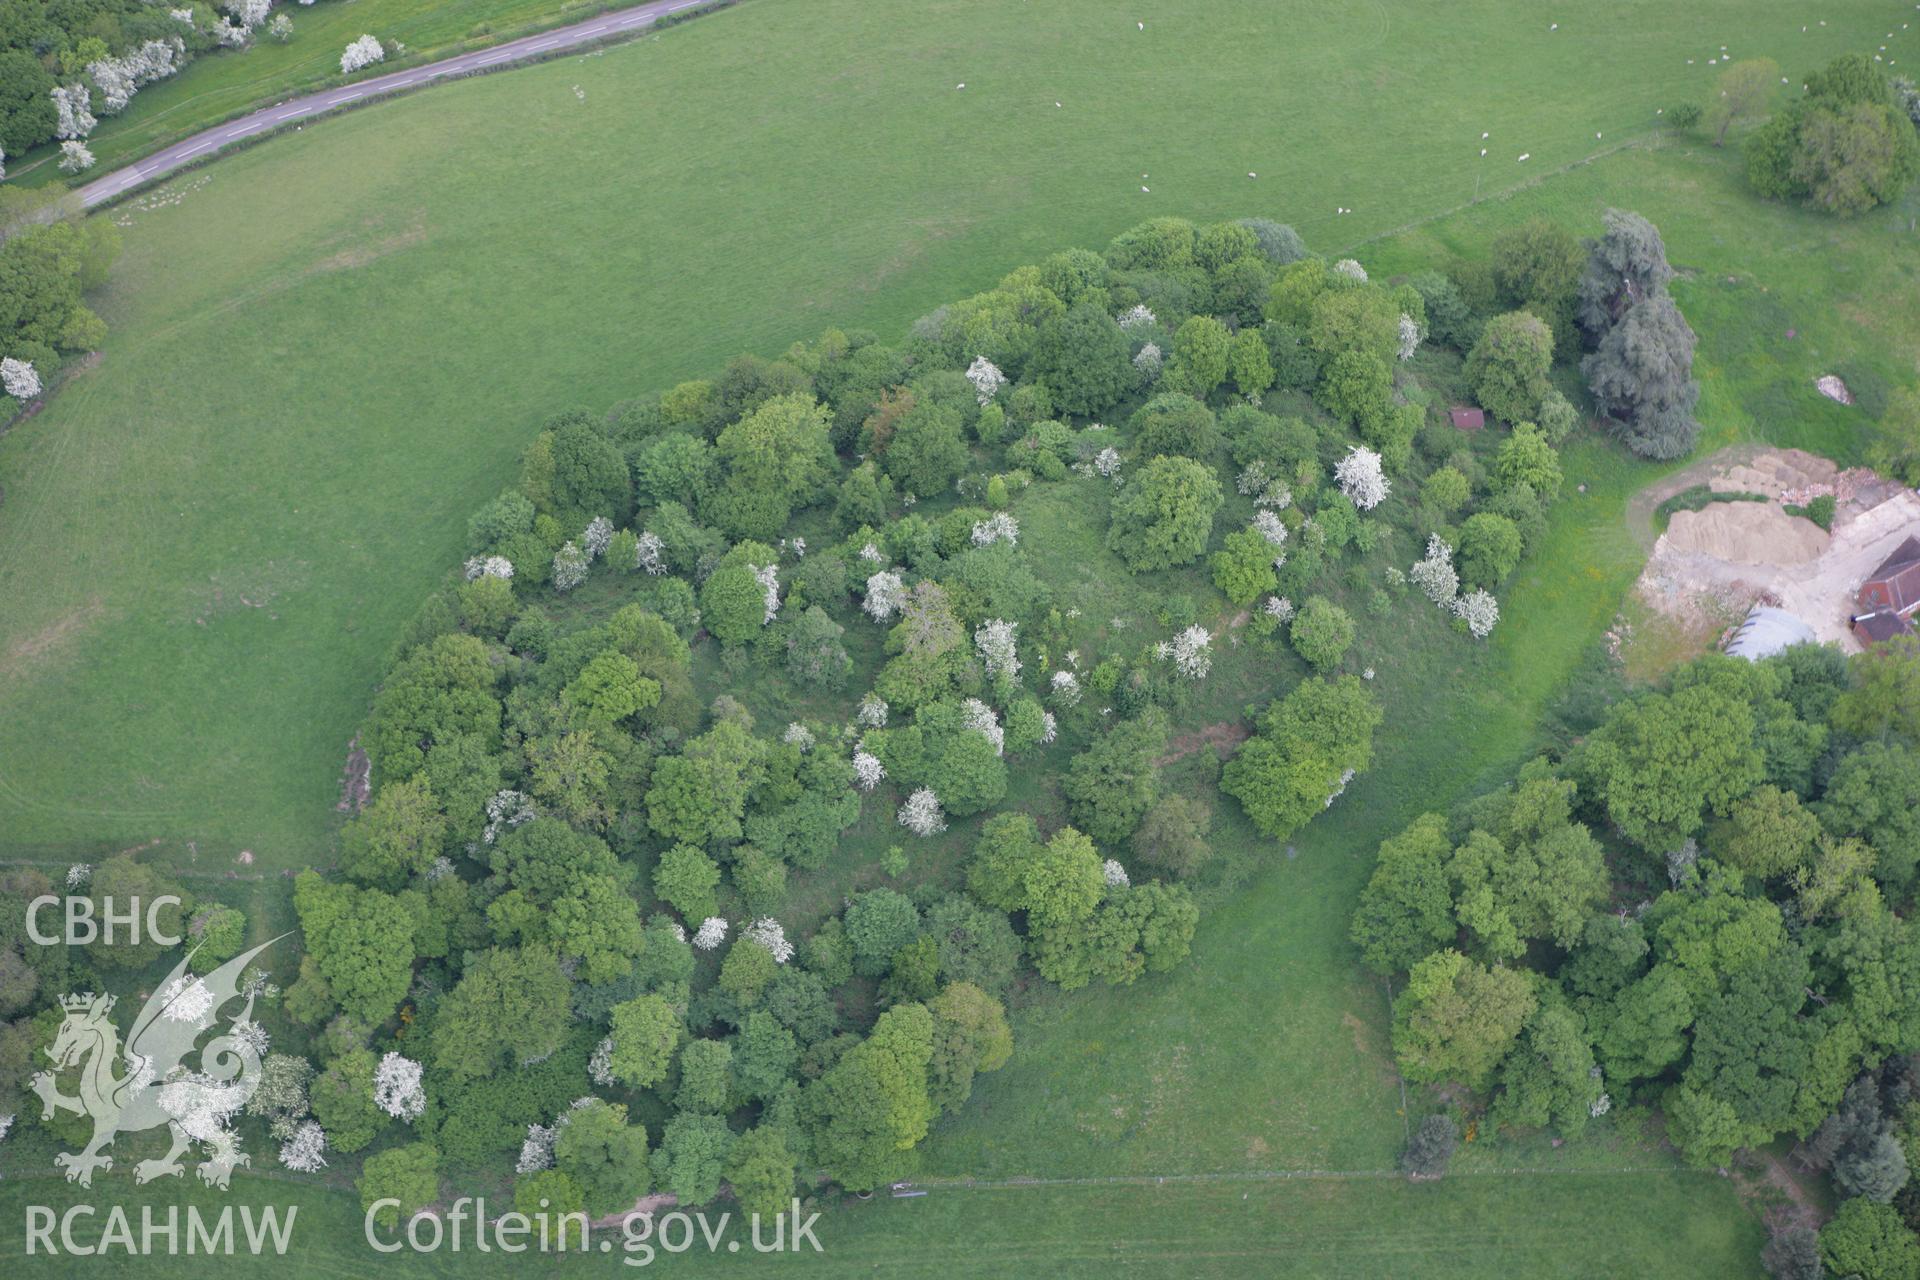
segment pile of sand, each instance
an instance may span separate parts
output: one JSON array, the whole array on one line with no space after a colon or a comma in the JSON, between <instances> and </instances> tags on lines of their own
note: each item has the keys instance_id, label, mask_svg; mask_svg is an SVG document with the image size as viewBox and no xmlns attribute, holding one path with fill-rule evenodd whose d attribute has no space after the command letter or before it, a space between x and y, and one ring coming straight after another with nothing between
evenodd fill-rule
<instances>
[{"instance_id":1,"label":"pile of sand","mask_svg":"<svg viewBox=\"0 0 1920 1280\"><path fill-rule=\"evenodd\" d=\"M1711 479L1710 488L1722 492L1754 492L1777 498L1792 494L1831 492L1840 469L1832 461L1797 450L1759 454L1751 462L1733 465Z\"/></svg>"},{"instance_id":2,"label":"pile of sand","mask_svg":"<svg viewBox=\"0 0 1920 1280\"><path fill-rule=\"evenodd\" d=\"M1676 511L1664 537L1675 549L1699 553L1733 564L1776 566L1803 564L1825 553L1831 536L1807 519L1791 516L1769 502L1717 502L1699 511Z\"/></svg>"}]
</instances>

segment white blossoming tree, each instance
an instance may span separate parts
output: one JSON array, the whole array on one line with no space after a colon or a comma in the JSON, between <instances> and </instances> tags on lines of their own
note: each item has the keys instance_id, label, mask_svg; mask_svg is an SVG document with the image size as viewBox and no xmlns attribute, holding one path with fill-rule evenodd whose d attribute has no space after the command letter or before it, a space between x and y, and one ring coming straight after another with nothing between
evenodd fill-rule
<instances>
[{"instance_id":1,"label":"white blossoming tree","mask_svg":"<svg viewBox=\"0 0 1920 1280\"><path fill-rule=\"evenodd\" d=\"M172 981L162 992L163 1015L166 1019L206 1026L216 1001L213 993L198 977L184 976Z\"/></svg>"},{"instance_id":2,"label":"white blossoming tree","mask_svg":"<svg viewBox=\"0 0 1920 1280\"><path fill-rule=\"evenodd\" d=\"M729 928L728 923L724 918L713 916L704 918L691 941L691 945L698 950L710 951L716 948L725 940Z\"/></svg>"},{"instance_id":3,"label":"white blossoming tree","mask_svg":"<svg viewBox=\"0 0 1920 1280\"><path fill-rule=\"evenodd\" d=\"M1288 529L1273 510L1263 508L1256 510L1250 527L1258 533L1271 545L1276 548L1284 546L1288 537Z\"/></svg>"},{"instance_id":4,"label":"white blossoming tree","mask_svg":"<svg viewBox=\"0 0 1920 1280\"><path fill-rule=\"evenodd\" d=\"M464 566L464 576L469 582L485 576L511 580L514 570L511 562L504 557L494 555L468 558Z\"/></svg>"},{"instance_id":5,"label":"white blossoming tree","mask_svg":"<svg viewBox=\"0 0 1920 1280\"><path fill-rule=\"evenodd\" d=\"M1343 494L1361 511L1371 510L1386 498L1390 491L1390 483L1384 475L1380 454L1363 446L1356 446L1336 465L1335 476Z\"/></svg>"},{"instance_id":6,"label":"white blossoming tree","mask_svg":"<svg viewBox=\"0 0 1920 1280\"><path fill-rule=\"evenodd\" d=\"M95 160L93 153L82 143L76 140L69 140L61 143L60 151L61 157L57 167L64 173L82 173L94 166Z\"/></svg>"},{"instance_id":7,"label":"white blossoming tree","mask_svg":"<svg viewBox=\"0 0 1920 1280\"><path fill-rule=\"evenodd\" d=\"M1172 661L1180 674L1193 679L1203 679L1209 674L1211 661L1210 632L1204 627L1194 625L1185 629L1164 645L1162 656Z\"/></svg>"},{"instance_id":8,"label":"white blossoming tree","mask_svg":"<svg viewBox=\"0 0 1920 1280\"><path fill-rule=\"evenodd\" d=\"M1409 577L1435 605L1450 606L1458 592L1458 575L1452 561L1452 548L1436 534L1432 534L1429 539L1425 556L1410 569Z\"/></svg>"},{"instance_id":9,"label":"white blossoming tree","mask_svg":"<svg viewBox=\"0 0 1920 1280\"><path fill-rule=\"evenodd\" d=\"M649 530L643 530L637 538L635 556L635 567L644 571L651 576L658 576L666 571L663 540L656 534Z\"/></svg>"},{"instance_id":10,"label":"white blossoming tree","mask_svg":"<svg viewBox=\"0 0 1920 1280\"><path fill-rule=\"evenodd\" d=\"M1290 622L1295 614L1295 607L1289 598L1284 596L1268 596L1263 606L1265 613L1279 623L1284 624Z\"/></svg>"},{"instance_id":11,"label":"white blossoming tree","mask_svg":"<svg viewBox=\"0 0 1920 1280\"><path fill-rule=\"evenodd\" d=\"M1398 322L1398 341L1396 354L1401 361L1409 360L1417 353L1423 337L1419 324L1409 313L1401 313Z\"/></svg>"},{"instance_id":12,"label":"white blossoming tree","mask_svg":"<svg viewBox=\"0 0 1920 1280\"><path fill-rule=\"evenodd\" d=\"M781 604L777 567L773 565L761 566L748 566L764 591L764 608L763 625L769 625L777 618Z\"/></svg>"},{"instance_id":13,"label":"white blossoming tree","mask_svg":"<svg viewBox=\"0 0 1920 1280\"><path fill-rule=\"evenodd\" d=\"M892 620L905 603L906 593L902 575L896 570L888 569L871 574L867 580L863 609L876 622L884 623Z\"/></svg>"},{"instance_id":14,"label":"white blossoming tree","mask_svg":"<svg viewBox=\"0 0 1920 1280\"><path fill-rule=\"evenodd\" d=\"M91 96L86 86L81 83L64 87L56 86L49 92L56 111L55 137L62 140L86 138L98 123L91 111Z\"/></svg>"},{"instance_id":15,"label":"white blossoming tree","mask_svg":"<svg viewBox=\"0 0 1920 1280\"><path fill-rule=\"evenodd\" d=\"M589 1077L595 1085L602 1087L611 1087L615 1081L612 1068L612 1056L614 1048L613 1036L607 1036L599 1042L589 1060L588 1067Z\"/></svg>"},{"instance_id":16,"label":"white blossoming tree","mask_svg":"<svg viewBox=\"0 0 1920 1280\"><path fill-rule=\"evenodd\" d=\"M239 26L248 31L253 30L266 20L271 7L272 0L223 0L220 7L231 13Z\"/></svg>"},{"instance_id":17,"label":"white blossoming tree","mask_svg":"<svg viewBox=\"0 0 1920 1280\"><path fill-rule=\"evenodd\" d=\"M1452 602L1451 609L1455 616L1465 623L1471 634L1477 638L1485 638L1497 623L1499 616L1499 607L1496 599L1488 592L1478 589L1460 596Z\"/></svg>"},{"instance_id":18,"label":"white blossoming tree","mask_svg":"<svg viewBox=\"0 0 1920 1280\"><path fill-rule=\"evenodd\" d=\"M1019 525L1017 519L1009 513L998 512L983 521L975 522L971 531L971 540L974 546L986 546L1003 541L1009 544L1016 544L1019 536Z\"/></svg>"},{"instance_id":19,"label":"white blossoming tree","mask_svg":"<svg viewBox=\"0 0 1920 1280\"><path fill-rule=\"evenodd\" d=\"M0 387L9 396L24 402L39 396L42 390L41 380L31 362L10 357L0 360Z\"/></svg>"},{"instance_id":20,"label":"white blossoming tree","mask_svg":"<svg viewBox=\"0 0 1920 1280\"><path fill-rule=\"evenodd\" d=\"M856 720L863 728L884 728L888 721L890 707L886 700L870 690L862 699L856 712Z\"/></svg>"},{"instance_id":21,"label":"white blossoming tree","mask_svg":"<svg viewBox=\"0 0 1920 1280\"><path fill-rule=\"evenodd\" d=\"M487 823L482 834L482 843L492 845L502 830L522 825L537 816L537 811L531 799L519 791L507 789L496 792L485 804Z\"/></svg>"},{"instance_id":22,"label":"white blossoming tree","mask_svg":"<svg viewBox=\"0 0 1920 1280\"><path fill-rule=\"evenodd\" d=\"M852 761L856 785L862 792L870 792L886 775L883 764L878 757L867 751L860 750L855 752Z\"/></svg>"},{"instance_id":23,"label":"white blossoming tree","mask_svg":"<svg viewBox=\"0 0 1920 1280\"><path fill-rule=\"evenodd\" d=\"M1114 478L1122 467L1122 456L1116 448L1108 446L1101 449L1095 456L1092 464L1097 474L1104 478Z\"/></svg>"},{"instance_id":24,"label":"white blossoming tree","mask_svg":"<svg viewBox=\"0 0 1920 1280\"><path fill-rule=\"evenodd\" d=\"M1008 380L999 368L983 355L975 358L964 374L974 388L979 404L984 406L991 402Z\"/></svg>"},{"instance_id":25,"label":"white blossoming tree","mask_svg":"<svg viewBox=\"0 0 1920 1280\"><path fill-rule=\"evenodd\" d=\"M1071 707L1078 703L1082 695L1082 688L1078 676L1073 672L1057 669L1050 678L1051 695L1060 706Z\"/></svg>"},{"instance_id":26,"label":"white blossoming tree","mask_svg":"<svg viewBox=\"0 0 1920 1280\"><path fill-rule=\"evenodd\" d=\"M387 1052L376 1067L373 1086L374 1104L388 1116L411 1123L424 1112L426 1101L423 1085L423 1065L395 1052Z\"/></svg>"},{"instance_id":27,"label":"white blossoming tree","mask_svg":"<svg viewBox=\"0 0 1920 1280\"><path fill-rule=\"evenodd\" d=\"M1133 364L1137 372L1149 383L1158 379L1164 365L1163 354L1158 344L1148 342L1134 357Z\"/></svg>"},{"instance_id":28,"label":"white blossoming tree","mask_svg":"<svg viewBox=\"0 0 1920 1280\"><path fill-rule=\"evenodd\" d=\"M364 34L347 45L341 57L340 67L342 74L350 74L385 60L385 51L379 40L370 34Z\"/></svg>"},{"instance_id":29,"label":"white blossoming tree","mask_svg":"<svg viewBox=\"0 0 1920 1280\"><path fill-rule=\"evenodd\" d=\"M553 1167L555 1144L558 1136L556 1128L530 1123L515 1168L516 1173L524 1174L535 1173Z\"/></svg>"},{"instance_id":30,"label":"white blossoming tree","mask_svg":"<svg viewBox=\"0 0 1920 1280\"><path fill-rule=\"evenodd\" d=\"M911 794L898 810L897 817L899 824L915 834L924 838L946 831L946 823L942 806L937 793L931 788L922 787Z\"/></svg>"},{"instance_id":31,"label":"white blossoming tree","mask_svg":"<svg viewBox=\"0 0 1920 1280\"><path fill-rule=\"evenodd\" d=\"M552 581L555 589L562 592L574 589L586 580L590 562L588 555L570 539L555 554L552 567Z\"/></svg>"},{"instance_id":32,"label":"white blossoming tree","mask_svg":"<svg viewBox=\"0 0 1920 1280\"><path fill-rule=\"evenodd\" d=\"M597 559L605 553L611 542L614 532L614 526L607 517L597 516L590 521L583 533L582 540L588 559Z\"/></svg>"},{"instance_id":33,"label":"white blossoming tree","mask_svg":"<svg viewBox=\"0 0 1920 1280\"><path fill-rule=\"evenodd\" d=\"M1016 679L1022 666L1017 656L1016 635L1017 623L991 618L975 630L975 644L990 679Z\"/></svg>"},{"instance_id":34,"label":"white blossoming tree","mask_svg":"<svg viewBox=\"0 0 1920 1280\"><path fill-rule=\"evenodd\" d=\"M271 1041L270 1033L257 1022L251 1020L235 1021L229 1033L235 1041L244 1046L256 1056L264 1058L267 1054Z\"/></svg>"},{"instance_id":35,"label":"white blossoming tree","mask_svg":"<svg viewBox=\"0 0 1920 1280\"><path fill-rule=\"evenodd\" d=\"M1103 862L1103 879L1106 886L1110 888L1125 888L1130 886L1130 879L1124 867L1119 861L1109 858Z\"/></svg>"},{"instance_id":36,"label":"white blossoming tree","mask_svg":"<svg viewBox=\"0 0 1920 1280\"><path fill-rule=\"evenodd\" d=\"M284 1167L300 1173L315 1173L328 1165L323 1155L327 1148L326 1135L320 1124L313 1120L307 1120L299 1125L280 1149L279 1158Z\"/></svg>"},{"instance_id":37,"label":"white blossoming tree","mask_svg":"<svg viewBox=\"0 0 1920 1280\"><path fill-rule=\"evenodd\" d=\"M778 921L770 917L759 917L742 931L742 938L753 942L767 949L778 964L785 964L791 959L795 951L793 944L787 939L783 928Z\"/></svg>"},{"instance_id":38,"label":"white blossoming tree","mask_svg":"<svg viewBox=\"0 0 1920 1280\"><path fill-rule=\"evenodd\" d=\"M1151 328L1158 322L1155 315L1145 304L1137 304L1118 317L1117 322L1122 329L1130 332L1140 329Z\"/></svg>"},{"instance_id":39,"label":"white blossoming tree","mask_svg":"<svg viewBox=\"0 0 1920 1280\"><path fill-rule=\"evenodd\" d=\"M790 722L781 737L784 744L797 747L803 752L811 749L816 743L816 736L805 724L798 722Z\"/></svg>"},{"instance_id":40,"label":"white blossoming tree","mask_svg":"<svg viewBox=\"0 0 1920 1280\"><path fill-rule=\"evenodd\" d=\"M1365 283L1369 279L1368 274L1362 264L1350 258L1337 260L1333 265L1332 271L1355 282Z\"/></svg>"},{"instance_id":41,"label":"white blossoming tree","mask_svg":"<svg viewBox=\"0 0 1920 1280\"><path fill-rule=\"evenodd\" d=\"M87 74L102 94L102 111L108 115L123 112L141 86L174 74L182 64L185 53L185 43L178 35L164 40L146 40L137 48L120 57L97 60L86 65Z\"/></svg>"},{"instance_id":42,"label":"white blossoming tree","mask_svg":"<svg viewBox=\"0 0 1920 1280\"><path fill-rule=\"evenodd\" d=\"M1005 731L993 709L977 698L967 698L963 704L966 729L981 733L993 745L996 755L1004 754Z\"/></svg>"}]
</instances>

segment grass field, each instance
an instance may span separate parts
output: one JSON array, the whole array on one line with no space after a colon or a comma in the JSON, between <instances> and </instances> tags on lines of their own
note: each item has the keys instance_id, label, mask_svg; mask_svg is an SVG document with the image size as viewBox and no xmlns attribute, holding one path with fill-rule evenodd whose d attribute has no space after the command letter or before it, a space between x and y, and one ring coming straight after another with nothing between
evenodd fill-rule
<instances>
[{"instance_id":1,"label":"grass field","mask_svg":"<svg viewBox=\"0 0 1920 1280\"><path fill-rule=\"evenodd\" d=\"M457 1277L688 1274L923 1277L984 1276L1316 1277L1325 1280L1476 1280L1523 1275L1549 1280L1629 1275L1685 1276L1699 1280L1752 1276L1760 1239L1758 1226L1738 1212L1729 1183L1710 1175L1637 1172L1503 1177L1458 1176L1419 1187L1394 1178L1182 1182L936 1189L925 1198L848 1204L824 1216L814 1230L823 1251L760 1257L743 1243L738 1254L658 1253L645 1269L623 1252L617 1228L597 1238L587 1256L562 1259L473 1252L379 1256L365 1243L358 1203L349 1193L303 1193L287 1258L241 1259L226 1265L254 1277ZM207 1275L204 1257L37 1257L23 1260L25 1205L67 1206L77 1197L63 1182L0 1184L0 1247L27 1280L79 1273L166 1279ZM195 1204L215 1214L223 1204L286 1205L285 1184L243 1175L230 1198L176 1184L115 1198L139 1221L139 1204ZM612 1243L611 1257L597 1252L600 1238ZM751 1239L736 1224L735 1241Z\"/></svg>"},{"instance_id":2,"label":"grass field","mask_svg":"<svg viewBox=\"0 0 1920 1280\"><path fill-rule=\"evenodd\" d=\"M1793 70L1879 37L1895 7L1851 4L1805 38L1787 5L1625 6L1603 30L1513 31L1512 4L1335 6L1282 19L1256 3L1162 4L1142 32L1096 3L748 6L633 46L439 90L270 143L172 184L182 199L131 205L105 360L0 444L0 855L52 858L152 839L216 872L249 847L272 869L326 860L344 749L397 626L456 555L465 513L499 486L540 416L705 374L738 349L772 351L831 322L890 330L1062 244L1095 244L1146 213L1286 218L1321 249L1353 247L1378 275L1478 251L1497 230L1539 210L1590 230L1608 203L1637 208L1662 225L1701 344L1705 446L1754 437L1858 459L1876 394L1913 377L1920 242L1892 215L1839 224L1747 200L1728 156L1645 134L1652 106L1703 92L1718 45L1739 33ZM1203 924L1191 961L1171 978L1035 1001L1018 1016L1018 1053L927 1146L929 1176L1057 1178L1387 1169L1406 1123L1384 1044L1384 992L1358 975L1343 936L1379 836L1496 779L1535 744L1543 712L1599 642L1643 556L1622 508L1660 469L1587 440L1572 446L1551 536L1505 593L1503 622L1488 646L1380 644L1380 690L1395 712L1375 770ZM1662 1161L1624 1138L1558 1150L1471 1152L1473 1175L1426 1188L1375 1178L952 1191L838 1215L847 1263L889 1274L1132 1271L1151 1274L1487 1275L1612 1273L1748 1274L1759 1234L1720 1179L1612 1172ZM1473 196L1480 130L1511 141L1488 159L1482 195L1567 171L1430 222ZM1842 412L1810 389L1829 370L1863 391L1863 411ZM985 1222L1002 1253L934 1254L927 1241L975 1240ZM313 1255L309 1273L359 1274L356 1261Z\"/></svg>"},{"instance_id":3,"label":"grass field","mask_svg":"<svg viewBox=\"0 0 1920 1280\"><path fill-rule=\"evenodd\" d=\"M329 122L175 181L165 195L123 207L130 247L104 310L115 327L99 366L0 444L0 586L12 599L0 626L0 827L10 848L62 852L164 837L221 860L246 847L279 866L321 858L344 746L397 623L454 553L461 515L494 489L541 414L569 404L597 405L709 369L740 349L775 350L829 322L887 329L1060 244L1097 243L1147 212L1280 215L1325 247L1352 243L1470 198L1545 171L1649 124L1653 104L1700 91L1710 71L1686 65L1738 17L1785 58L1824 59L1885 20L1882 5L1853 4L1803 38L1787 5L1627 6L1604 27L1514 32L1505 0L1427 9L1340 4L1287 18L1249 0L1166 4L1145 33L1089 3L995 3L746 5L628 47L446 88ZM1508 141L1486 162L1476 158L1480 131Z\"/></svg>"}]
</instances>

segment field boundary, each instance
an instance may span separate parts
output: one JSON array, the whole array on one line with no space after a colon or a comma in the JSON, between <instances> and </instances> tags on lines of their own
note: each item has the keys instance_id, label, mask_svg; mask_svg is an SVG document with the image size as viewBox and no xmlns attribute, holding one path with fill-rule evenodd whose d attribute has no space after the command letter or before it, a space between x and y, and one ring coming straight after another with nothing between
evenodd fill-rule
<instances>
[{"instance_id":1,"label":"field boundary","mask_svg":"<svg viewBox=\"0 0 1920 1280\"><path fill-rule=\"evenodd\" d=\"M1627 151L1658 149L1670 132L1665 126L1654 124L1627 138L1555 167L1545 168L1517 183L1442 209L1435 210L1398 225L1364 237L1345 246L1352 250L1381 241L1393 239L1430 224L1535 188L1574 170Z\"/></svg>"},{"instance_id":2,"label":"field boundary","mask_svg":"<svg viewBox=\"0 0 1920 1280\"><path fill-rule=\"evenodd\" d=\"M924 1178L910 1180L904 1185L931 1190L990 1190L1082 1186L1147 1186L1244 1182L1406 1180L1408 1176L1396 1168L1365 1170L1326 1170L1314 1169L1201 1172L1184 1174L1063 1177L1021 1177L1000 1179ZM1493 1168L1450 1171L1445 1177L1617 1176L1657 1174L1691 1174L1704 1177L1719 1177L1715 1172L1670 1165L1595 1168Z\"/></svg>"}]
</instances>

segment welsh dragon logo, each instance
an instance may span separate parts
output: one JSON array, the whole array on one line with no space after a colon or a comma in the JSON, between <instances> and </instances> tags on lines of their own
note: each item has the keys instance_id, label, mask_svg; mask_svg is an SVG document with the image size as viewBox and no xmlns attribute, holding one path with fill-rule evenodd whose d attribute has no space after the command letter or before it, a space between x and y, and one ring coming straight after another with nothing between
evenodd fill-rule
<instances>
[{"instance_id":1,"label":"welsh dragon logo","mask_svg":"<svg viewBox=\"0 0 1920 1280\"><path fill-rule=\"evenodd\" d=\"M184 1173L181 1157L197 1142L203 1151L197 1173L204 1183L226 1189L234 1167L250 1163L228 1123L258 1087L266 1036L251 1019L257 987L249 986L240 1014L199 1052L199 1071L185 1065L202 1034L213 1027L222 1006L240 994L241 974L276 938L228 961L200 978L186 971L192 953L182 959L141 1010L123 1049L111 1018L115 997L90 993L63 997L64 1019L47 1053L54 1070L39 1072L31 1082L49 1119L58 1109L91 1117L94 1134L81 1152L55 1155L68 1180L89 1187L96 1169L112 1169L112 1158L102 1152L121 1134L168 1126L173 1146L163 1158L140 1161L135 1167L136 1183ZM77 1095L61 1094L57 1076L78 1069Z\"/></svg>"}]
</instances>

